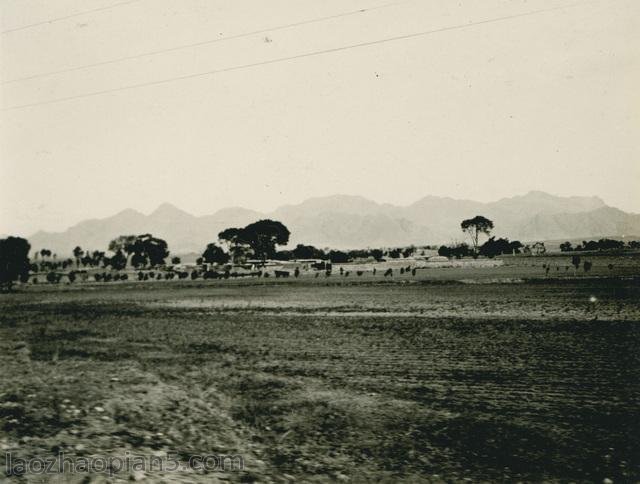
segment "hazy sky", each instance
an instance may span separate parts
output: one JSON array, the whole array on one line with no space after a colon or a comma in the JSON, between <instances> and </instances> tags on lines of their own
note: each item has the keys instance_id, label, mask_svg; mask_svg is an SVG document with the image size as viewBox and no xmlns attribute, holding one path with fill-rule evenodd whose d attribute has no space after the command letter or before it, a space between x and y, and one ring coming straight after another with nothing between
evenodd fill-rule
<instances>
[{"instance_id":1,"label":"hazy sky","mask_svg":"<svg viewBox=\"0 0 640 484\"><path fill-rule=\"evenodd\" d=\"M238 205L263 211L310 197L340 193L360 195L382 202L408 204L428 194L487 201L536 189L562 195L599 195L609 204L640 213L640 3L636 0L606 0L578 3L567 0L415 0L390 2L369 0L1 0L2 104L0 187L0 233L29 235L38 229L62 230L81 219L108 216L129 206L147 213L166 200L194 214L212 213L219 208ZM284 29L30 79L22 78L291 24L380 6L384 7ZM427 31L431 34L123 90L117 89ZM518 14L566 5L571 7L505 19Z\"/></svg>"}]
</instances>

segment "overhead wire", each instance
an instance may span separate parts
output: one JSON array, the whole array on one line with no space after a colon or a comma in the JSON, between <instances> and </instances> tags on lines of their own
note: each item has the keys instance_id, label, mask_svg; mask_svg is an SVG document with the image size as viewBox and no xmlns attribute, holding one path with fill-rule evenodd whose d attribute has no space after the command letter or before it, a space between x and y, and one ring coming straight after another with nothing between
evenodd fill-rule
<instances>
[{"instance_id":1,"label":"overhead wire","mask_svg":"<svg viewBox=\"0 0 640 484\"><path fill-rule=\"evenodd\" d=\"M87 10L55 18L37 22L5 30L0 33L1 34L7 34L48 24L80 16L116 8L122 6L128 5L142 0L127 0L121 2L97 8L91 10Z\"/></svg>"},{"instance_id":2,"label":"overhead wire","mask_svg":"<svg viewBox=\"0 0 640 484\"><path fill-rule=\"evenodd\" d=\"M118 92L165 84L239 70L280 63L306 58L371 46L386 43L412 39L449 31L461 30L477 26L506 21L550 12L580 6L587 3L592 3L592 0L587 0L566 5L531 11L460 24L402 35L314 51L223 68L140 83L133 84L76 95L57 98L50 100L13 106L2 109L2 111L8 111L58 103L79 99L88 98Z\"/></svg>"},{"instance_id":3,"label":"overhead wire","mask_svg":"<svg viewBox=\"0 0 640 484\"><path fill-rule=\"evenodd\" d=\"M220 38L220 37L147 52L103 61L75 66L48 72L36 74L0 82L0 84L6 84L13 83L45 77L70 72L137 59L186 49L258 35L287 29L364 13L370 11L386 8L411 1L411 0L398 1L391 2L381 5L366 8L362 8L342 13L295 22L273 27L261 29Z\"/></svg>"}]
</instances>

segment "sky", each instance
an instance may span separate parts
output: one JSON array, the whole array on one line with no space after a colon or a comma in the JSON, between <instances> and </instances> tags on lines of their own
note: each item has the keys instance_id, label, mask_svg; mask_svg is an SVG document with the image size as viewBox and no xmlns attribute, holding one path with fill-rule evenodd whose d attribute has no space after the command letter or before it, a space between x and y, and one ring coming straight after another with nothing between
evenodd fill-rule
<instances>
[{"instance_id":1,"label":"sky","mask_svg":"<svg viewBox=\"0 0 640 484\"><path fill-rule=\"evenodd\" d=\"M83 219L105 217L129 207L147 213L166 201L198 216L226 207L239 206L264 211L312 197L339 194L361 195L376 201L407 205L427 195L490 201L538 189L559 195L596 195L625 211L640 212L640 4L637 0L572 1L568 0L398 0L1 0L0 233L28 236L39 229L61 231Z\"/></svg>"}]
</instances>

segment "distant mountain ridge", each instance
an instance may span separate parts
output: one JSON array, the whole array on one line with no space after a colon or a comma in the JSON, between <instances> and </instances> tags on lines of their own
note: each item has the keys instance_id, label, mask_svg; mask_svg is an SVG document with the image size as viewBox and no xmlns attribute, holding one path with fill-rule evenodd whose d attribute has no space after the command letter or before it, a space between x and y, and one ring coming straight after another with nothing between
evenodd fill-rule
<instances>
[{"instance_id":1,"label":"distant mountain ridge","mask_svg":"<svg viewBox=\"0 0 640 484\"><path fill-rule=\"evenodd\" d=\"M560 197L536 190L526 194L487 203L443 197L427 196L407 206L378 203L360 196L339 195L311 198L298 204L282 206L270 213L263 213L238 207L224 208L210 215L195 216L165 202L147 216L130 208L107 218L83 221L62 232L38 232L29 238L33 249L47 248L59 254L69 254L77 244L85 249L105 250L110 240L122 234L151 233L166 240L173 253L201 252L208 243L216 240L218 232L229 227L241 227L262 218L272 218L282 222L292 231L290 245L301 243L334 248L356 248L438 244L465 240L460 228L461 220L478 215L486 216L495 222L495 235L523 241L587 238L640 234L640 215L628 213L606 205L599 197Z\"/></svg>"}]
</instances>

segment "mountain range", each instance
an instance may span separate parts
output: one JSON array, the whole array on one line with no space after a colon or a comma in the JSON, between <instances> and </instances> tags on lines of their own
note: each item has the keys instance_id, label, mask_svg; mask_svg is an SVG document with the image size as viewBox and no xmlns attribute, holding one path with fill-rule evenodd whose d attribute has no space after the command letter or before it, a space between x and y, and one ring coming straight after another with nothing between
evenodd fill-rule
<instances>
[{"instance_id":1,"label":"mountain range","mask_svg":"<svg viewBox=\"0 0 640 484\"><path fill-rule=\"evenodd\" d=\"M167 241L172 253L201 252L208 242L216 241L218 232L229 227L241 227L263 218L279 220L291 230L290 246L300 243L341 249L450 243L465 240L459 226L463 219L482 214L496 224L493 234L524 242L542 240L575 239L640 234L640 214L627 213L606 205L599 197L560 197L537 191L533 191L526 194L487 203L443 197L427 196L408 206L381 204L359 196L340 195L311 198L299 204L283 206L268 214L237 207L221 209L210 215L195 216L167 203L161 205L148 216L130 208L107 218L82 221L63 232L36 232L29 240L33 249L47 248L59 254L69 254L75 246L93 250L105 250L110 240L120 235L150 233Z\"/></svg>"}]
</instances>

